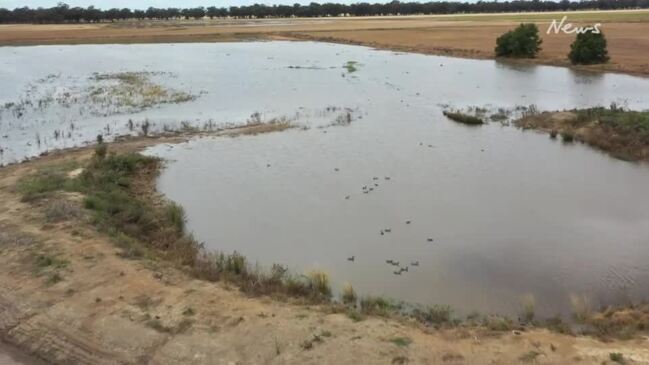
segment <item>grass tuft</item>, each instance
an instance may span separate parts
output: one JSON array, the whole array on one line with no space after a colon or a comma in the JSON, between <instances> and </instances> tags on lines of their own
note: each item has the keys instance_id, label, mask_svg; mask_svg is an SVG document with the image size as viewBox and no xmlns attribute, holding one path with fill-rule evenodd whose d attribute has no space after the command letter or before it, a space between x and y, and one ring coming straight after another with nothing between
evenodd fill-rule
<instances>
[{"instance_id":1,"label":"grass tuft","mask_svg":"<svg viewBox=\"0 0 649 365\"><path fill-rule=\"evenodd\" d=\"M185 233L186 215L183 207L173 202L171 202L166 208L167 218L172 226L175 227L177 233L181 234Z\"/></svg>"},{"instance_id":2,"label":"grass tuft","mask_svg":"<svg viewBox=\"0 0 649 365\"><path fill-rule=\"evenodd\" d=\"M342 300L344 304L351 305L356 304L357 300L357 295L353 287L350 283L346 283L343 287L342 294Z\"/></svg>"},{"instance_id":3,"label":"grass tuft","mask_svg":"<svg viewBox=\"0 0 649 365\"><path fill-rule=\"evenodd\" d=\"M522 306L521 319L524 323L531 323L535 320L536 304L535 297L531 294L527 294L522 297L521 302Z\"/></svg>"},{"instance_id":4,"label":"grass tuft","mask_svg":"<svg viewBox=\"0 0 649 365\"><path fill-rule=\"evenodd\" d=\"M474 116L457 112L443 111L443 115L452 120L463 124L472 125L481 125L485 123L481 118Z\"/></svg>"},{"instance_id":5,"label":"grass tuft","mask_svg":"<svg viewBox=\"0 0 649 365\"><path fill-rule=\"evenodd\" d=\"M327 298L331 296L331 289L329 275L325 272L317 270L314 270L309 272L307 276L309 281L309 285L312 291L315 295L325 297Z\"/></svg>"},{"instance_id":6,"label":"grass tuft","mask_svg":"<svg viewBox=\"0 0 649 365\"><path fill-rule=\"evenodd\" d=\"M401 308L399 304L392 301L383 297L373 296L368 296L360 300L361 313L369 315L388 316L392 315L399 312Z\"/></svg>"},{"instance_id":7,"label":"grass tuft","mask_svg":"<svg viewBox=\"0 0 649 365\"><path fill-rule=\"evenodd\" d=\"M425 309L416 308L413 310L412 315L415 318L420 322L434 325L438 325L447 324L452 322L452 310L450 306L444 305L434 305L423 308Z\"/></svg>"},{"instance_id":8,"label":"grass tuft","mask_svg":"<svg viewBox=\"0 0 649 365\"><path fill-rule=\"evenodd\" d=\"M396 337L389 340L391 342L399 347L408 347L412 342L412 340L410 338L406 337Z\"/></svg>"},{"instance_id":9,"label":"grass tuft","mask_svg":"<svg viewBox=\"0 0 649 365\"><path fill-rule=\"evenodd\" d=\"M621 364L625 364L626 362L622 353L609 353L609 359L614 362Z\"/></svg>"}]
</instances>

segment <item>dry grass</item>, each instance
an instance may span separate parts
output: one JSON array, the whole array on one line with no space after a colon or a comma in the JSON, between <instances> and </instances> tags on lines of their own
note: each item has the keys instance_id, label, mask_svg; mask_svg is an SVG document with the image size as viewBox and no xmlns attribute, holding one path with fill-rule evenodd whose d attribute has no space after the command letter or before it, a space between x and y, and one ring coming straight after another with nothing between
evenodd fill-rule
<instances>
[{"instance_id":1,"label":"dry grass","mask_svg":"<svg viewBox=\"0 0 649 365\"><path fill-rule=\"evenodd\" d=\"M601 337L615 337L625 339L633 338L637 334L641 333L645 334L649 332L649 303L633 305L618 307L609 307L602 311L597 313L590 313L583 321L594 329L594 334Z\"/></svg>"},{"instance_id":2,"label":"dry grass","mask_svg":"<svg viewBox=\"0 0 649 365\"><path fill-rule=\"evenodd\" d=\"M526 323L532 323L535 318L536 306L536 302L535 298L533 294L526 294L521 299L522 308L521 317L522 321Z\"/></svg>"},{"instance_id":3,"label":"dry grass","mask_svg":"<svg viewBox=\"0 0 649 365\"><path fill-rule=\"evenodd\" d=\"M243 127L239 128L235 128L227 131L226 135L234 137L244 135L255 135L282 131L296 127L292 123L282 120L274 119L268 122L262 122L250 123Z\"/></svg>"},{"instance_id":4,"label":"dry grass","mask_svg":"<svg viewBox=\"0 0 649 365\"><path fill-rule=\"evenodd\" d=\"M589 299L585 295L569 294L570 301L574 317L580 323L586 323L590 317L592 311Z\"/></svg>"},{"instance_id":5,"label":"dry grass","mask_svg":"<svg viewBox=\"0 0 649 365\"><path fill-rule=\"evenodd\" d=\"M59 199L55 199L55 200L48 202L45 208L45 217L47 222L51 223L55 223L64 221L80 219L85 214L81 208L78 203L67 200Z\"/></svg>"},{"instance_id":6,"label":"dry grass","mask_svg":"<svg viewBox=\"0 0 649 365\"><path fill-rule=\"evenodd\" d=\"M344 303L349 305L356 304L357 300L357 295L353 287L350 283L345 283L343 287L342 293L342 297L341 298L343 302Z\"/></svg>"}]
</instances>

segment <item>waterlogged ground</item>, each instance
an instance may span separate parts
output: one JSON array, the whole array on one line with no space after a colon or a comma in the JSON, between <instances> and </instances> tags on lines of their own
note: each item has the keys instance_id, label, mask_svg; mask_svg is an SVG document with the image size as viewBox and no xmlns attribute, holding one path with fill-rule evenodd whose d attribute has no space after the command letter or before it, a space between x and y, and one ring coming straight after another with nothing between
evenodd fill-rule
<instances>
[{"instance_id":1,"label":"waterlogged ground","mask_svg":"<svg viewBox=\"0 0 649 365\"><path fill-rule=\"evenodd\" d=\"M28 107L20 117L9 107L0 113L0 144L5 150L5 162L42 152L48 148L68 146L94 140L96 135L138 134L145 124L152 132L180 128L213 129L229 125L281 120L300 127L283 132L233 138L202 138L177 146L161 145L148 152L171 160L160 178L159 189L187 209L190 230L210 248L231 252L236 250L264 266L281 262L297 273L316 268L328 271L337 290L348 280L360 294L383 295L421 304L449 304L462 314L474 311L517 314L522 298L532 296L541 315L570 312L570 296L586 296L593 306L649 296L649 194L649 168L619 161L580 145L565 145L533 132L524 132L497 122L472 128L449 121L440 112L447 107L465 109L473 105L487 109L486 116L535 104L539 110L615 104L636 108L649 108L649 80L613 74L578 74L563 68L506 65L492 62L376 51L368 48L314 43L246 43L0 48L0 82L10 87L0 89L1 104L43 98L26 96L35 83L39 95L73 89L81 101L70 106L51 103L45 108ZM76 126L70 138L53 138L55 132L73 122ZM47 144L34 144L34 135L47 136ZM94 102L93 91L100 94L100 102Z\"/></svg>"}]
</instances>

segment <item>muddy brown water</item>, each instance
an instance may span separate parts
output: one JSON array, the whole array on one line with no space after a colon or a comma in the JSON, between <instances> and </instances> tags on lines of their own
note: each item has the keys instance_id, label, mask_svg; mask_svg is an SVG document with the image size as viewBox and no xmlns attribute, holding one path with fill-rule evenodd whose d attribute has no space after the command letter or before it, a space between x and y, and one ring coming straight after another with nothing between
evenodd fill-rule
<instances>
[{"instance_id":1,"label":"muddy brown water","mask_svg":"<svg viewBox=\"0 0 649 365\"><path fill-rule=\"evenodd\" d=\"M623 75L578 73L559 67L505 65L495 62L388 52L359 47L305 42L252 42L248 43L69 46L0 48L0 81L9 87L0 89L0 103L24 99L40 100L63 94L64 104L51 103L16 114L14 109L0 113L0 142L5 148L5 163L49 149L86 143L102 132L108 138L129 132L128 121L150 121L156 130L189 125L196 127L238 125L251 121L287 120L300 127L285 132L233 138L201 138L179 145L160 145L147 152L169 160L159 180L159 190L186 208L189 230L211 250L238 251L267 269L272 263L282 263L298 274L316 268L329 272L336 292L347 281L362 295L382 295L414 303L451 305L459 315L474 311L514 315L521 310L521 297L534 296L539 316L570 313L570 295L586 296L592 306L645 299L649 293L649 203L647 166L620 161L582 145L551 141L548 136L495 123L472 129L443 118L442 109L480 106L489 116L502 108L514 115L533 103L540 110L616 104L638 109L649 108L649 80ZM116 111L112 105L80 103L91 84L92 72L151 72L152 82L198 96L187 103L157 105L135 112ZM76 127L70 139L48 139L47 145L35 146L33 134L48 135L73 121ZM355 60L355 72L342 66ZM48 57L47 65L35 60ZM400 261L398 268L386 260Z\"/></svg>"}]
</instances>

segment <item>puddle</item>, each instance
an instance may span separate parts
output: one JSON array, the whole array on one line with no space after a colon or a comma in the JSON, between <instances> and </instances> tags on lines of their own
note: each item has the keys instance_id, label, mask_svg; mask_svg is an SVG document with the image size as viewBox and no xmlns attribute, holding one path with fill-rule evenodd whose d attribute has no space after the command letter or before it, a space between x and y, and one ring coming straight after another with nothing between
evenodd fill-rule
<instances>
[{"instance_id":1,"label":"puddle","mask_svg":"<svg viewBox=\"0 0 649 365\"><path fill-rule=\"evenodd\" d=\"M619 161L579 144L566 145L542 135L492 123L478 128L461 125L442 117L443 108L485 107L490 113L523 105L545 110L615 104L641 109L649 107L649 80L624 75L575 73L569 69L539 66L510 66L495 62L377 51L362 47L304 42L252 42L248 43L67 46L0 48L0 81L9 87L0 89L0 105L17 100L30 82L55 74L75 85L86 83L93 74L147 72L153 84L195 97L180 103L159 103L147 108L102 116L49 111L41 118L17 118L1 112L0 145L6 148L5 161L36 154L44 149L90 142L110 124L110 134L139 133L127 123L151 122L153 132L185 125L201 128L280 120L304 127L275 133L229 138L202 138L180 145L158 145L147 152L170 160L159 181L159 189L187 209L189 229L210 248L230 252L236 250L265 267L278 262L299 273L316 267L329 272L337 291L348 280L360 294L383 295L415 303L451 305L457 312L519 313L522 298L534 295L538 315L568 314L570 294L587 295L593 305L646 298L649 291L649 194L649 168ZM73 142L48 139L48 147L25 146L37 132L44 136L73 121L79 134ZM409 270L398 275L387 260L397 261Z\"/></svg>"}]
</instances>

